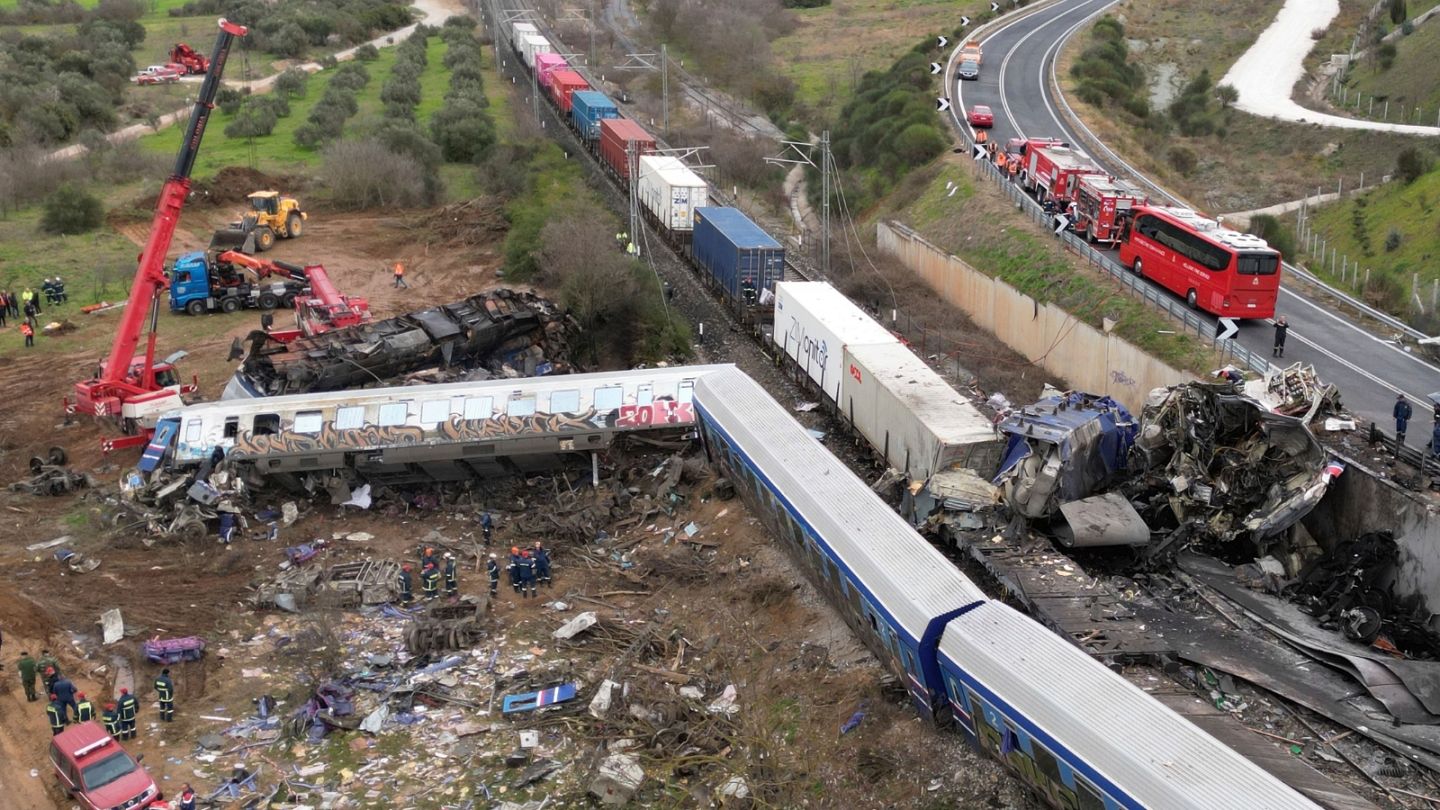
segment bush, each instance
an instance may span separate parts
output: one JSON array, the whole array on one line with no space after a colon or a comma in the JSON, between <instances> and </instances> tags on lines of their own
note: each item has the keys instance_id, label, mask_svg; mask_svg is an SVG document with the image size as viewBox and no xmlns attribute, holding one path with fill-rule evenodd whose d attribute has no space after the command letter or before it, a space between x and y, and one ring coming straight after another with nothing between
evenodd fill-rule
<instances>
[{"instance_id":1,"label":"bush","mask_svg":"<svg viewBox=\"0 0 1440 810\"><path fill-rule=\"evenodd\" d=\"M1385 42L1378 47L1376 53L1378 62L1381 70L1389 70L1393 65L1398 52L1396 47L1393 43Z\"/></svg>"},{"instance_id":2,"label":"bush","mask_svg":"<svg viewBox=\"0 0 1440 810\"><path fill-rule=\"evenodd\" d=\"M1406 20L1401 26L1401 31L1404 36L1409 36L1414 33L1415 27L1414 22L1410 20Z\"/></svg>"},{"instance_id":3,"label":"bush","mask_svg":"<svg viewBox=\"0 0 1440 810\"><path fill-rule=\"evenodd\" d=\"M1250 221L1249 232L1264 238L1269 245L1277 250L1285 257L1293 257L1297 249L1291 232L1283 226L1279 219L1271 215L1262 214L1253 216Z\"/></svg>"},{"instance_id":4,"label":"bush","mask_svg":"<svg viewBox=\"0 0 1440 810\"><path fill-rule=\"evenodd\" d=\"M318 62L322 70L327 70L336 68L340 63L333 54L325 54Z\"/></svg>"},{"instance_id":5,"label":"bush","mask_svg":"<svg viewBox=\"0 0 1440 810\"><path fill-rule=\"evenodd\" d=\"M1408 16L1407 0L1388 0L1388 12L1390 20L1395 24L1399 24L1406 20Z\"/></svg>"},{"instance_id":6,"label":"bush","mask_svg":"<svg viewBox=\"0 0 1440 810\"><path fill-rule=\"evenodd\" d=\"M466 32L470 32L474 30L478 24L475 18L468 15L452 15L445 20L441 26L445 29L459 29Z\"/></svg>"},{"instance_id":7,"label":"bush","mask_svg":"<svg viewBox=\"0 0 1440 810\"><path fill-rule=\"evenodd\" d=\"M446 160L450 162L479 163L485 160L495 142L495 133L492 121L484 108L469 98L453 98L448 100L442 108L434 113L430 121L432 138L442 151Z\"/></svg>"},{"instance_id":8,"label":"bush","mask_svg":"<svg viewBox=\"0 0 1440 810\"><path fill-rule=\"evenodd\" d=\"M365 43L357 48L354 53L354 59L363 62L369 62L377 60L380 54L377 48L371 43Z\"/></svg>"},{"instance_id":9,"label":"bush","mask_svg":"<svg viewBox=\"0 0 1440 810\"><path fill-rule=\"evenodd\" d=\"M305 71L298 68L289 68L283 72L275 79L274 92L276 96L284 98L301 98L305 97L308 87L309 74Z\"/></svg>"},{"instance_id":10,"label":"bush","mask_svg":"<svg viewBox=\"0 0 1440 810\"><path fill-rule=\"evenodd\" d=\"M229 87L223 87L216 93L216 103L221 112L227 115L235 115L246 98L246 94L237 89Z\"/></svg>"},{"instance_id":11,"label":"bush","mask_svg":"<svg viewBox=\"0 0 1440 810\"><path fill-rule=\"evenodd\" d=\"M312 150L320 146L327 139L327 134L323 128L315 123L309 122L298 126L292 136L295 145Z\"/></svg>"},{"instance_id":12,"label":"bush","mask_svg":"<svg viewBox=\"0 0 1440 810\"><path fill-rule=\"evenodd\" d=\"M332 193L332 202L341 209L360 210L374 208L413 207L428 203L424 168L412 157L394 152L379 140L374 138L336 142L326 148L321 174Z\"/></svg>"},{"instance_id":13,"label":"bush","mask_svg":"<svg viewBox=\"0 0 1440 810\"><path fill-rule=\"evenodd\" d=\"M1386 252L1393 252L1401 246L1403 237L1401 233L1396 228L1390 228L1385 239L1384 247Z\"/></svg>"},{"instance_id":14,"label":"bush","mask_svg":"<svg viewBox=\"0 0 1440 810\"><path fill-rule=\"evenodd\" d=\"M104 211L99 199L69 184L64 184L45 201L43 213L40 224L41 229L48 233L66 235L83 233L99 227L103 221Z\"/></svg>"},{"instance_id":15,"label":"bush","mask_svg":"<svg viewBox=\"0 0 1440 810\"><path fill-rule=\"evenodd\" d=\"M1397 155L1395 171L1396 176L1406 184L1412 183L1430 170L1432 163L1432 157L1416 147L1411 146L1404 149Z\"/></svg>"},{"instance_id":16,"label":"bush","mask_svg":"<svg viewBox=\"0 0 1440 810\"><path fill-rule=\"evenodd\" d=\"M234 118L224 129L224 134L229 138L261 137L270 135L279 120L271 104L257 103L245 103Z\"/></svg>"},{"instance_id":17,"label":"bush","mask_svg":"<svg viewBox=\"0 0 1440 810\"><path fill-rule=\"evenodd\" d=\"M368 70L361 63L351 61L337 68L327 88L337 88L342 90L357 91L362 89L368 84L370 77Z\"/></svg>"},{"instance_id":18,"label":"bush","mask_svg":"<svg viewBox=\"0 0 1440 810\"><path fill-rule=\"evenodd\" d=\"M1176 146L1170 148L1167 153L1168 161L1171 167L1183 175L1188 176L1198 168L1198 158L1195 152L1186 146Z\"/></svg>"}]
</instances>

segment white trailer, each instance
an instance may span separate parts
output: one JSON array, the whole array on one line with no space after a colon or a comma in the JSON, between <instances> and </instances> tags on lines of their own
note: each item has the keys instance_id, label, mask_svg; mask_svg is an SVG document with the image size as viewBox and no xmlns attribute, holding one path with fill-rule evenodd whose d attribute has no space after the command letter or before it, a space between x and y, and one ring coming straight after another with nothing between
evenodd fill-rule
<instances>
[{"instance_id":1,"label":"white trailer","mask_svg":"<svg viewBox=\"0 0 1440 810\"><path fill-rule=\"evenodd\" d=\"M898 339L832 286L824 282L780 282L775 285L774 327L772 340L820 389L828 400L838 406L843 403L843 388L848 382L844 364L845 347L878 344L900 345Z\"/></svg>"},{"instance_id":2,"label":"white trailer","mask_svg":"<svg viewBox=\"0 0 1440 810\"><path fill-rule=\"evenodd\" d=\"M678 158L662 155L647 155L639 157L636 184L636 194L641 204L663 229L683 239L688 238L693 231L694 210L708 205L706 182L692 171Z\"/></svg>"},{"instance_id":3,"label":"white trailer","mask_svg":"<svg viewBox=\"0 0 1440 810\"><path fill-rule=\"evenodd\" d=\"M990 420L905 345L894 343L844 346L843 395L840 411L884 458L890 466L905 473L911 482L925 482L937 473L956 468L970 469L984 479L992 478L998 469L1006 442Z\"/></svg>"},{"instance_id":4,"label":"white trailer","mask_svg":"<svg viewBox=\"0 0 1440 810\"><path fill-rule=\"evenodd\" d=\"M519 21L512 24L511 31L511 41L516 50L522 50L523 39L527 36L539 36L538 28L533 23Z\"/></svg>"},{"instance_id":5,"label":"white trailer","mask_svg":"<svg viewBox=\"0 0 1440 810\"><path fill-rule=\"evenodd\" d=\"M538 53L553 53L553 47L547 38L536 34L524 36L522 43L522 51L525 62L531 70L535 70L535 58Z\"/></svg>"}]
</instances>

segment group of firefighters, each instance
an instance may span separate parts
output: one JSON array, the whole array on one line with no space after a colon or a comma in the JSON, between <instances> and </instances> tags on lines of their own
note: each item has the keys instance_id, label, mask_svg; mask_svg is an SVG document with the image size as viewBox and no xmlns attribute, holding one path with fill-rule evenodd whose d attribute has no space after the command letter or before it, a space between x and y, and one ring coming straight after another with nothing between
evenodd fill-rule
<instances>
[{"instance_id":1,"label":"group of firefighters","mask_svg":"<svg viewBox=\"0 0 1440 810\"><path fill-rule=\"evenodd\" d=\"M549 553L541 541L535 541L532 548L525 549L515 546L511 548L509 562L505 569L512 589L524 598L538 596L537 584L542 583L553 588ZM424 547L419 556L419 580L423 596L430 601L440 596L442 576L444 596L455 597L459 594L457 561L453 553L446 552L439 556L433 547ZM402 565L398 580L401 604L408 606L414 602L415 566L407 562ZM489 553L486 563L490 595L498 595L501 567L496 553ZM486 510L478 518L487 548L492 538L494 520Z\"/></svg>"},{"instance_id":2,"label":"group of firefighters","mask_svg":"<svg viewBox=\"0 0 1440 810\"><path fill-rule=\"evenodd\" d=\"M44 650L38 660L25 651L16 665L28 702L38 701L37 678L41 680L49 700L44 709L53 735L59 735L69 724L101 720L108 734L117 739L132 739L136 737L139 699L126 688L121 688L117 699L104 705L103 710L97 712L96 705L66 677L61 672L57 660L48 650ZM162 721L173 722L175 715L175 688L169 669L165 667L153 682Z\"/></svg>"},{"instance_id":3,"label":"group of firefighters","mask_svg":"<svg viewBox=\"0 0 1440 810\"><path fill-rule=\"evenodd\" d=\"M1021 169L1021 162L1020 155L1007 152L996 140L990 138L988 131L979 128L976 132L976 144L984 149L989 158L1003 173L1007 173L1012 182L1016 177Z\"/></svg>"}]
</instances>

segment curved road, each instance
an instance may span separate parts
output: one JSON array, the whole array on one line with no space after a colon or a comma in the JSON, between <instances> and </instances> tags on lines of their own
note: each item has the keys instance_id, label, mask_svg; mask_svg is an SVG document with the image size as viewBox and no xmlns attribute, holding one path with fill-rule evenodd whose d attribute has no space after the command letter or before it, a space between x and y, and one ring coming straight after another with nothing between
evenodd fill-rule
<instances>
[{"instance_id":1,"label":"curved road","mask_svg":"<svg viewBox=\"0 0 1440 810\"><path fill-rule=\"evenodd\" d=\"M1077 146L1086 143L1064 117L1048 89L1055 56L1069 36L1113 4L1114 0L1059 0L1051 5L1023 10L1001 18L981 32L984 57L979 81L958 82L954 74L959 43L949 57L944 75L953 100L950 116L954 126L968 135L974 134L963 121L963 111L975 103L991 106L996 118L991 138L1057 136ZM1406 394L1416 406L1417 417L1428 413L1426 394L1440 390L1440 368L1354 324L1351 320L1297 293L1293 285L1282 288L1277 309L1291 324L1283 363L1312 363L1322 379L1338 386L1347 407L1362 419L1375 421L1383 427L1391 425L1390 412L1397 394ZM1268 355L1273 341L1272 321L1242 321L1239 341L1248 349ZM1138 173L1123 163L1097 156L1097 163L1119 177L1136 177ZM1409 431L1414 437L1427 434L1428 419L1423 419Z\"/></svg>"}]
</instances>

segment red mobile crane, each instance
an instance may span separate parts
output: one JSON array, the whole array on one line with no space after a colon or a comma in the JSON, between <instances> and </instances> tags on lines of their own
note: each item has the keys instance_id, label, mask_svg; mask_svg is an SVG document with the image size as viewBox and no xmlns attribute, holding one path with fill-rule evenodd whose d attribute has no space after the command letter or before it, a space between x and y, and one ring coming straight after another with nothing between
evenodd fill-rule
<instances>
[{"instance_id":1,"label":"red mobile crane","mask_svg":"<svg viewBox=\"0 0 1440 810\"><path fill-rule=\"evenodd\" d=\"M178 356L156 364L155 352L160 301L169 284L163 264L191 186L191 174L220 83L226 61L235 38L246 36L247 28L221 18L213 53L170 177L166 180L159 197L149 237L139 257L138 267L108 358L97 369L94 378L75 383L75 402L66 401L66 411L116 420L125 438L105 442L108 450L144 444L158 415L183 404L182 395L194 392L196 384L181 385L172 364ZM148 311L150 334L143 354L135 354Z\"/></svg>"},{"instance_id":2,"label":"red mobile crane","mask_svg":"<svg viewBox=\"0 0 1440 810\"><path fill-rule=\"evenodd\" d=\"M186 74L205 74L208 70L211 62L187 44L182 42L174 45L171 50L169 57L171 63L181 65L184 69Z\"/></svg>"},{"instance_id":3,"label":"red mobile crane","mask_svg":"<svg viewBox=\"0 0 1440 810\"><path fill-rule=\"evenodd\" d=\"M347 296L340 292L321 265L299 266L284 262L257 258L236 250L221 252L215 259L217 265L232 265L247 268L261 280L273 275L309 284L309 293L296 297L294 304L297 328L292 330L273 330L269 334L277 340L287 343L301 336L311 336L331 330L370 322L372 318L367 299Z\"/></svg>"}]
</instances>

